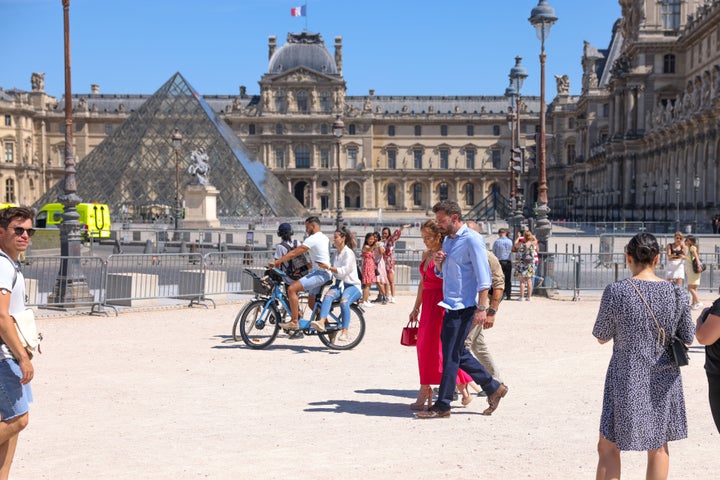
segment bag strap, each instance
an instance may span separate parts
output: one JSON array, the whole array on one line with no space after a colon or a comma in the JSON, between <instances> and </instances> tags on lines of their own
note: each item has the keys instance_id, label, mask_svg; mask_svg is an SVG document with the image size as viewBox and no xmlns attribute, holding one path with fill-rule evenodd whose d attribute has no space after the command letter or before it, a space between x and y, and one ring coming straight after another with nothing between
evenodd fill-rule
<instances>
[{"instance_id":1,"label":"bag strap","mask_svg":"<svg viewBox=\"0 0 720 480\"><path fill-rule=\"evenodd\" d=\"M661 346L665 345L665 341L667 337L664 328L661 327L654 313L650 307L648 303L637 287L632 281L628 280L628 281L633 287L647 308L655 322L658 330L658 344ZM660 339L662 335L662 340Z\"/></svg>"},{"instance_id":2,"label":"bag strap","mask_svg":"<svg viewBox=\"0 0 720 480\"><path fill-rule=\"evenodd\" d=\"M13 291L16 284L18 276L18 265L2 250L0 250L0 256L4 257L5 258L10 262L13 267L14 273L11 290L12 289Z\"/></svg>"}]
</instances>

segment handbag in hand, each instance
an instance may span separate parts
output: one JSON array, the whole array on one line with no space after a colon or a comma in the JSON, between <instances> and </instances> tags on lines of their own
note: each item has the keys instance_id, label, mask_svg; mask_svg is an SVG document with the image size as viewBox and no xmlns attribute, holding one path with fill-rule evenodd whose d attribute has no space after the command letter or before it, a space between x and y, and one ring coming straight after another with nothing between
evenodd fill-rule
<instances>
[{"instance_id":1,"label":"handbag in hand","mask_svg":"<svg viewBox=\"0 0 720 480\"><path fill-rule=\"evenodd\" d=\"M694 255L692 261L692 266L694 273L701 273L706 270L706 265L702 263L699 257L700 256Z\"/></svg>"},{"instance_id":2,"label":"handbag in hand","mask_svg":"<svg viewBox=\"0 0 720 480\"><path fill-rule=\"evenodd\" d=\"M418 328L418 324L417 320L410 320L407 324L402 330L401 339L401 345L408 346L414 346L417 344Z\"/></svg>"},{"instance_id":3,"label":"handbag in hand","mask_svg":"<svg viewBox=\"0 0 720 480\"><path fill-rule=\"evenodd\" d=\"M671 338L669 344L671 361L674 366L679 367L685 366L689 364L688 346L682 340L674 334ZM649 305L636 286L633 282L630 282L648 309L655 322L658 329L658 338L661 345L665 345L666 331L661 327Z\"/></svg>"}]
</instances>

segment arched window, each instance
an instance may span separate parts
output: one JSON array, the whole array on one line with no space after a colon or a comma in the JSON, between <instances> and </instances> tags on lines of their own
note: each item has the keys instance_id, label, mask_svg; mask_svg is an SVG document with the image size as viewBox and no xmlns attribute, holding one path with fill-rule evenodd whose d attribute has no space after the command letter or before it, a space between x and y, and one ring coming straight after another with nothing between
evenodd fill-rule
<instances>
[{"instance_id":1,"label":"arched window","mask_svg":"<svg viewBox=\"0 0 720 480\"><path fill-rule=\"evenodd\" d=\"M295 160L296 168L311 168L310 155L310 150L308 146L304 145L299 145L295 147Z\"/></svg>"},{"instance_id":2,"label":"arched window","mask_svg":"<svg viewBox=\"0 0 720 480\"><path fill-rule=\"evenodd\" d=\"M422 206L422 195L423 191L422 184L416 182L413 186L413 204L416 206Z\"/></svg>"},{"instance_id":3,"label":"arched window","mask_svg":"<svg viewBox=\"0 0 720 480\"><path fill-rule=\"evenodd\" d=\"M10 179L6 179L5 186L6 191L5 196L5 202L12 203L16 203L15 194L15 184L14 179L8 178Z\"/></svg>"},{"instance_id":4,"label":"arched window","mask_svg":"<svg viewBox=\"0 0 720 480\"><path fill-rule=\"evenodd\" d=\"M474 186L472 183L468 183L464 185L464 190L465 204L468 206L472 206L475 204L474 197Z\"/></svg>"},{"instance_id":5,"label":"arched window","mask_svg":"<svg viewBox=\"0 0 720 480\"><path fill-rule=\"evenodd\" d=\"M449 192L448 184L444 182L440 183L438 191L439 195L439 199L440 201L444 201L448 199L448 190Z\"/></svg>"}]
</instances>

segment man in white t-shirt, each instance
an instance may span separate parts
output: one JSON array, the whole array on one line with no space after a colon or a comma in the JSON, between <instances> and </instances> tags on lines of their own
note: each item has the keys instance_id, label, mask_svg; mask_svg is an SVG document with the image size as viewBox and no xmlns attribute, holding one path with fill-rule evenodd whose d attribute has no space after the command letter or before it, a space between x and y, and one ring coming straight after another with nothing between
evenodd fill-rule
<instances>
[{"instance_id":1,"label":"man in white t-shirt","mask_svg":"<svg viewBox=\"0 0 720 480\"><path fill-rule=\"evenodd\" d=\"M327 236L320 231L320 221L318 217L312 216L305 220L305 229L308 236L300 246L291 250L268 265L272 268L279 268L284 263L296 257L309 251L310 256L314 267L308 274L292 284L287 289L289 305L291 310L291 321L279 324L286 330L299 330L299 292L307 291L309 295L310 308L314 307L314 296L319 290L322 285L332 279L331 273L318 267L319 263L330 264L330 242Z\"/></svg>"}]
</instances>

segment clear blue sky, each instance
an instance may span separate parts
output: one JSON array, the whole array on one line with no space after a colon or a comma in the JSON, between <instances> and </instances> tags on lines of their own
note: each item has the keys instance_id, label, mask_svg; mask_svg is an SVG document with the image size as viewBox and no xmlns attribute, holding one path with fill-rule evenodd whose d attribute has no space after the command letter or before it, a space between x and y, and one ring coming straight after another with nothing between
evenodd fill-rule
<instances>
[{"instance_id":1,"label":"clear blue sky","mask_svg":"<svg viewBox=\"0 0 720 480\"><path fill-rule=\"evenodd\" d=\"M539 62L540 43L527 19L538 0L414 0L309 0L308 4L307 31L321 33L329 50L333 52L334 36L343 36L343 71L349 95L364 95L373 88L377 95L503 95L508 82L507 76L516 55L521 55L529 74L522 94L540 95ZM290 17L290 8L305 2L288 0L71 0L70 15L72 83L74 93L89 93L91 83L100 85L101 93L152 94L178 70L200 94L237 94L239 85L245 85L249 94L259 93L258 82L268 66L267 36L276 35L279 47L284 44L287 33L305 30L305 17ZM30 90L31 72L45 72L45 91L59 98L64 93L63 52L63 13L61 0L0 0L1 36L4 57L0 69L0 88ZM569 74L572 94L580 93L583 39L600 49L608 48L613 24L621 16L618 0L549 0L559 18L546 42L547 62L547 94L555 95L554 74Z\"/></svg>"}]
</instances>

